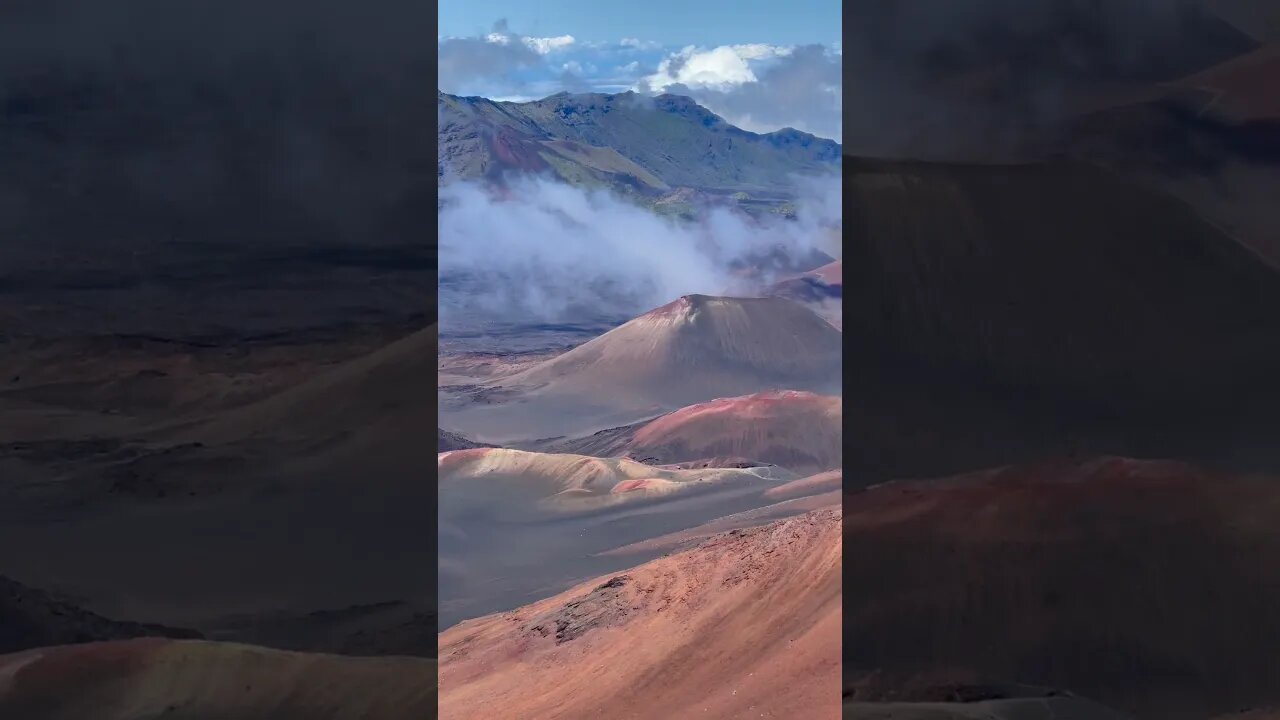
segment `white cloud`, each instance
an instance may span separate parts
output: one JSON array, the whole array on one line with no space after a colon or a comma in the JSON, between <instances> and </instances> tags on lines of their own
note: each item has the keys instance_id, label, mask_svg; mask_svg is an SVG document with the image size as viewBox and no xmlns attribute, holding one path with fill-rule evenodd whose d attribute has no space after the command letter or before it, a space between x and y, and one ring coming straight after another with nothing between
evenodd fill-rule
<instances>
[{"instance_id":1,"label":"white cloud","mask_svg":"<svg viewBox=\"0 0 1280 720\"><path fill-rule=\"evenodd\" d=\"M790 56L794 49L790 47L758 43L721 46L707 49L689 45L678 52L669 55L661 61L656 73L645 78L646 86L659 90L674 85L680 85L692 88L712 88L724 90L734 86L758 81L757 75L751 64Z\"/></svg>"},{"instance_id":2,"label":"white cloud","mask_svg":"<svg viewBox=\"0 0 1280 720\"><path fill-rule=\"evenodd\" d=\"M842 58L833 48L816 45L785 47L758 44L719 47L708 50L689 46L662 59L657 72L642 79L635 88L643 92L668 92L689 96L738 127L758 132L770 132L787 126L839 141L841 137Z\"/></svg>"},{"instance_id":3,"label":"white cloud","mask_svg":"<svg viewBox=\"0 0 1280 720\"><path fill-rule=\"evenodd\" d=\"M633 61L625 65L617 66L616 71L624 73L633 74L639 71L640 65L638 61Z\"/></svg>"},{"instance_id":4,"label":"white cloud","mask_svg":"<svg viewBox=\"0 0 1280 720\"><path fill-rule=\"evenodd\" d=\"M565 50L575 44L575 38L569 34L560 36L543 38L531 37L526 37L522 38L523 42L529 47L541 55L546 55L553 52Z\"/></svg>"},{"instance_id":5,"label":"white cloud","mask_svg":"<svg viewBox=\"0 0 1280 720\"><path fill-rule=\"evenodd\" d=\"M631 316L689 293L724 294L739 282L729 270L734 262L773 251L797 259L817 249L839 253L828 245L829 229L840 225L840 176L829 175L815 178L791 178L798 196L795 220L769 216L752 220L724 207L710 210L693 220L668 219L605 191L589 191L544 178L526 176L512 179L501 193L464 181L441 186L439 222L440 318L446 326L493 312L510 321L513 311L546 321L563 321L586 313Z\"/></svg>"},{"instance_id":6,"label":"white cloud","mask_svg":"<svg viewBox=\"0 0 1280 720\"><path fill-rule=\"evenodd\" d=\"M722 89L758 80L746 60L733 46L721 46L708 50L689 46L676 53L669 55L661 61L656 73L644 78L649 87L659 90L678 84L693 88L715 88Z\"/></svg>"}]
</instances>

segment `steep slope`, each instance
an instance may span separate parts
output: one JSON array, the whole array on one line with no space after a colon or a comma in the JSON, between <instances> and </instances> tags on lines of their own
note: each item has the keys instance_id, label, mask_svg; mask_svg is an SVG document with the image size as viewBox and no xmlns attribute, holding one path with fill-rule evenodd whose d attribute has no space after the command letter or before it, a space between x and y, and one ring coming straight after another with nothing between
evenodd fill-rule
<instances>
[{"instance_id":1,"label":"steep slope","mask_svg":"<svg viewBox=\"0 0 1280 720\"><path fill-rule=\"evenodd\" d=\"M507 613L466 622L439 635L441 719L477 717L571 719L607 716L630 720L687 717L833 717L839 712L840 520L837 510L824 510L753 529L718 536L692 550L651 562L611 577L601 577L559 595Z\"/></svg>"},{"instance_id":2,"label":"steep slope","mask_svg":"<svg viewBox=\"0 0 1280 720\"><path fill-rule=\"evenodd\" d=\"M0 657L0 717L51 720L149 720L160 717L184 720L393 720L409 717L431 717L436 707L436 662L417 658L359 658L288 652L235 644L145 639L37 649Z\"/></svg>"},{"instance_id":3,"label":"steep slope","mask_svg":"<svg viewBox=\"0 0 1280 720\"><path fill-rule=\"evenodd\" d=\"M1280 542L1273 530L1280 517L1280 486L1275 477L1236 475L1204 470L1176 462L1105 459L1013 466L933 481L895 482L846 494L844 505L844 578L850 588L874 588L875 592L850 592L845 595L844 664L847 686L859 701L910 698L919 688L946 683L1016 682L1068 689L1139 717L1202 718L1239 708L1272 706L1280 696L1280 677L1273 645L1265 640L1280 631Z\"/></svg>"},{"instance_id":4,"label":"steep slope","mask_svg":"<svg viewBox=\"0 0 1280 720\"><path fill-rule=\"evenodd\" d=\"M633 392L668 403L682 396L701 395L743 385L786 387L793 381L797 387L827 385L838 378L840 335L798 304L775 298L730 298L688 295L656 309L566 353L506 379L510 382L543 383L579 392L609 389Z\"/></svg>"},{"instance_id":5,"label":"steep slope","mask_svg":"<svg viewBox=\"0 0 1280 720\"><path fill-rule=\"evenodd\" d=\"M894 393L931 393L927 401L957 433L991 413L987 444L1000 432L1005 449L1024 445L1036 421L1052 424L1045 438L1094 433L1088 444L1153 454L1235 454L1268 447L1247 431L1280 401L1280 381L1273 369L1280 360L1280 274L1176 199L1096 167L1064 161L1011 167L851 161L846 162L844 217L850 278L843 328L859 351L847 357L859 404L887 418L901 415ZM1199 421L1216 413L1213 424ZM988 465L1008 460L992 456Z\"/></svg>"},{"instance_id":6,"label":"steep slope","mask_svg":"<svg viewBox=\"0 0 1280 720\"><path fill-rule=\"evenodd\" d=\"M651 311L561 355L494 382L472 402L440 405L442 423L483 441L583 434L630 423L701 401L781 388L838 393L842 352L840 332L799 304L781 298L727 298L690 295Z\"/></svg>"},{"instance_id":7,"label":"steep slope","mask_svg":"<svg viewBox=\"0 0 1280 720\"><path fill-rule=\"evenodd\" d=\"M441 121L438 151L439 174L443 179L494 178L507 170L548 171L574 183L603 184L653 198L675 187L694 188L721 195L744 191L772 197L785 192L785 180L789 175L831 172L840 166L839 144L790 129L762 135L740 130L684 96L664 95L652 98L629 92L615 95L562 93L529 103L496 102L478 97L458 97L441 93L438 100Z\"/></svg>"}]
</instances>

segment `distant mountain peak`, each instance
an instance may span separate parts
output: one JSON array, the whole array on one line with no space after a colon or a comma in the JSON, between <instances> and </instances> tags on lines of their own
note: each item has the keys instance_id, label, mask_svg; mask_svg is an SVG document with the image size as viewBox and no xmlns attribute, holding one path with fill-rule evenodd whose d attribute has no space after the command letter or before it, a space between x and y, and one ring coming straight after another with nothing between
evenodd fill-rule
<instances>
[{"instance_id":1,"label":"distant mountain peak","mask_svg":"<svg viewBox=\"0 0 1280 720\"><path fill-rule=\"evenodd\" d=\"M740 129L686 95L668 94L651 96L629 91L615 94L562 92L530 102L497 102L483 98L466 98L440 93L441 122L437 154L441 178L500 181L509 172L543 172L575 185L610 188L653 204L677 188L690 188L709 197L726 197L743 191L752 197L751 210L768 211L791 196L790 177L798 175L817 175L837 172L841 162L841 144L789 128L763 134ZM681 208L664 206L677 213Z\"/></svg>"}]
</instances>

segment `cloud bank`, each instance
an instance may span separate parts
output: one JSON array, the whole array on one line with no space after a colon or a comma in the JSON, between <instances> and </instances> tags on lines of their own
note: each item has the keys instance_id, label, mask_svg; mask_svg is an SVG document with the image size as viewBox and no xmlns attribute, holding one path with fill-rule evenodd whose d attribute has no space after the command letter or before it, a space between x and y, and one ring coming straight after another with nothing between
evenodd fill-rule
<instances>
[{"instance_id":1,"label":"cloud bank","mask_svg":"<svg viewBox=\"0 0 1280 720\"><path fill-rule=\"evenodd\" d=\"M439 218L440 316L443 327L483 317L551 322L630 317L689 293L718 294L747 291L732 269L736 263L768 255L802 258L818 251L839 255L832 229L840 225L840 179L835 176L793 179L800 194L795 220L778 217L756 220L726 209L714 209L693 222L665 217L601 191L591 192L542 178L526 177L500 191L467 182L442 186Z\"/></svg>"}]
</instances>

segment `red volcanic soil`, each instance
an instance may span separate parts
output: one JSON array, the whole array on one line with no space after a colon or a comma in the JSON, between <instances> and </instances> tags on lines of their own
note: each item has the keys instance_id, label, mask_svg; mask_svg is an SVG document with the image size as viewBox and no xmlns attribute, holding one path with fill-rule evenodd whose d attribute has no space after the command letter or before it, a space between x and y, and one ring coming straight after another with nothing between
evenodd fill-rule
<instances>
[{"instance_id":1,"label":"red volcanic soil","mask_svg":"<svg viewBox=\"0 0 1280 720\"><path fill-rule=\"evenodd\" d=\"M796 472L810 472L838 467L841 461L842 439L841 433L842 411L841 397L796 391L769 391L745 396L720 399L683 408L645 424L619 449L631 457L657 463L678 463L717 456L748 459L782 466Z\"/></svg>"},{"instance_id":2,"label":"red volcanic soil","mask_svg":"<svg viewBox=\"0 0 1280 720\"><path fill-rule=\"evenodd\" d=\"M610 492L616 494L660 487L665 481L653 478L642 478L638 479L625 480L615 485Z\"/></svg>"},{"instance_id":3,"label":"red volcanic soil","mask_svg":"<svg viewBox=\"0 0 1280 720\"><path fill-rule=\"evenodd\" d=\"M415 658L360 658L289 652L236 644L145 639L45 648L0 657L0 718L54 720L149 720L160 717L176 720L324 720L354 719L381 720L432 716L436 703L435 661Z\"/></svg>"},{"instance_id":4,"label":"red volcanic soil","mask_svg":"<svg viewBox=\"0 0 1280 720\"><path fill-rule=\"evenodd\" d=\"M454 471L470 462L482 459L491 452L491 448L483 447L476 447L447 451L443 451L438 454L438 473L442 475Z\"/></svg>"},{"instance_id":5,"label":"red volcanic soil","mask_svg":"<svg viewBox=\"0 0 1280 720\"><path fill-rule=\"evenodd\" d=\"M536 143L523 138L518 134L499 129L490 139L490 148L500 164L494 168L509 169L530 172L536 172L546 170L549 166L540 154L541 147Z\"/></svg>"},{"instance_id":6,"label":"red volcanic soil","mask_svg":"<svg viewBox=\"0 0 1280 720\"><path fill-rule=\"evenodd\" d=\"M842 264L842 260L836 260L807 274L831 286L838 286L842 285L842 277L843 271Z\"/></svg>"},{"instance_id":7,"label":"red volcanic soil","mask_svg":"<svg viewBox=\"0 0 1280 720\"><path fill-rule=\"evenodd\" d=\"M720 535L691 550L656 560L625 572L593 580L554 597L513 611L465 622L439 635L440 718L447 720L478 718L568 720L605 717L629 720L684 718L834 718L839 714L840 514L833 509L810 513L762 527Z\"/></svg>"},{"instance_id":8,"label":"red volcanic soil","mask_svg":"<svg viewBox=\"0 0 1280 720\"><path fill-rule=\"evenodd\" d=\"M1273 706L1280 698L1280 665L1273 639L1280 631L1280 478L1219 473L1173 462L1108 459L1006 467L942 480L888 483L844 496L845 578L851 588L866 588L845 598L844 662L846 685L858 700L914 700L913 694L943 678L969 682L1016 682L1066 689L1144 718L1202 718L1240 708Z\"/></svg>"}]
</instances>

